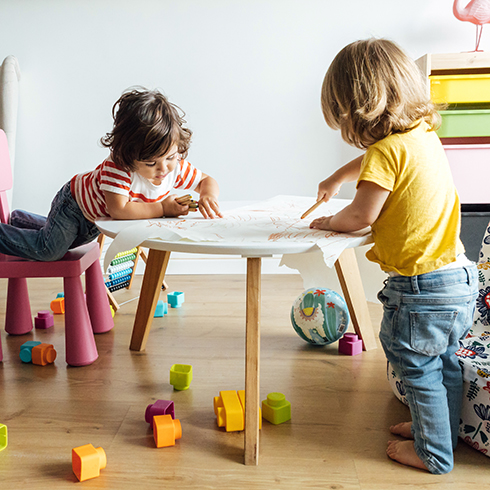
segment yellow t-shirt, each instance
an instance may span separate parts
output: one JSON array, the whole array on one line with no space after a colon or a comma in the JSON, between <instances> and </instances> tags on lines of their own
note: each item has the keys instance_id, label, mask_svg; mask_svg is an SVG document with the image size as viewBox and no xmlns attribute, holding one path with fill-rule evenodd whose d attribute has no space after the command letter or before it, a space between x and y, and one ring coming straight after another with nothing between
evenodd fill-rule
<instances>
[{"instance_id":1,"label":"yellow t-shirt","mask_svg":"<svg viewBox=\"0 0 490 490\"><path fill-rule=\"evenodd\" d=\"M365 255L369 260L379 263L382 269L388 272L393 271L405 276L417 275L433 271L456 260L457 255L464 252L464 247L459 237L460 231L460 203L444 150L435 132L429 130L427 123L421 122L417 127L406 133L393 134L370 146L364 156L358 181L370 181L390 191L389 195L378 217L372 226L374 245Z\"/></svg>"}]
</instances>

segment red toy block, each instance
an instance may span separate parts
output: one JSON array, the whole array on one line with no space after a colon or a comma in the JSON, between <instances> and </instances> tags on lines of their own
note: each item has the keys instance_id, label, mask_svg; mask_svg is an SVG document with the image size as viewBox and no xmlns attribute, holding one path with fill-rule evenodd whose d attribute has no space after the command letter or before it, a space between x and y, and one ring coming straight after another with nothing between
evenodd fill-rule
<instances>
[{"instance_id":1,"label":"red toy block","mask_svg":"<svg viewBox=\"0 0 490 490\"><path fill-rule=\"evenodd\" d=\"M172 419L176 418L175 417L174 406L174 401L162 400L157 400L156 402L147 406L145 413L145 422L152 424L153 422L153 417L157 415L171 415Z\"/></svg>"},{"instance_id":2,"label":"red toy block","mask_svg":"<svg viewBox=\"0 0 490 490\"><path fill-rule=\"evenodd\" d=\"M363 347L363 343L361 339L359 339L357 335L353 333L346 333L339 341L339 345L338 347L339 353L353 356L362 353Z\"/></svg>"},{"instance_id":3,"label":"red toy block","mask_svg":"<svg viewBox=\"0 0 490 490\"><path fill-rule=\"evenodd\" d=\"M41 310L43 311L39 311L37 316L34 318L35 328L42 329L46 329L52 327L54 324L54 318L50 311L46 310Z\"/></svg>"},{"instance_id":4,"label":"red toy block","mask_svg":"<svg viewBox=\"0 0 490 490\"><path fill-rule=\"evenodd\" d=\"M57 353L52 344L40 343L42 344L37 345L33 347L31 352L32 358L32 363L35 364L44 366L50 364L54 362L57 356Z\"/></svg>"}]
</instances>

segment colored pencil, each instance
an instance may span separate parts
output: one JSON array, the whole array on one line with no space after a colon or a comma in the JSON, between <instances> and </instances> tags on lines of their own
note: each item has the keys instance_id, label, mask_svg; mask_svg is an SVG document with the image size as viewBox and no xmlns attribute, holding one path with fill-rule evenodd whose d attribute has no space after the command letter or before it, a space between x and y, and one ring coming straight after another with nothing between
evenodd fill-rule
<instances>
[{"instance_id":1,"label":"colored pencil","mask_svg":"<svg viewBox=\"0 0 490 490\"><path fill-rule=\"evenodd\" d=\"M301 219L303 219L305 218L321 205L321 204L325 201L321 200L317 202L304 213L301 217Z\"/></svg>"}]
</instances>

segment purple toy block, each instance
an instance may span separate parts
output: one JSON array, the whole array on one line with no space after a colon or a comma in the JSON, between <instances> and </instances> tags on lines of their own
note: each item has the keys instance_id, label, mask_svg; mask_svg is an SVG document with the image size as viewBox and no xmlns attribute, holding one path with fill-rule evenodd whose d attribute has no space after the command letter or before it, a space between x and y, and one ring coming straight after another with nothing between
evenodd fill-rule
<instances>
[{"instance_id":1,"label":"purple toy block","mask_svg":"<svg viewBox=\"0 0 490 490\"><path fill-rule=\"evenodd\" d=\"M362 353L363 347L363 343L361 339L358 339L357 335L353 333L346 333L339 341L338 350L339 348L339 353L353 356Z\"/></svg>"},{"instance_id":2,"label":"purple toy block","mask_svg":"<svg viewBox=\"0 0 490 490\"><path fill-rule=\"evenodd\" d=\"M174 408L174 402L166 400L157 400L156 402L147 406L145 413L145 421L148 423L153 424L153 417L157 415L171 415L172 419L176 418L175 417Z\"/></svg>"},{"instance_id":3,"label":"purple toy block","mask_svg":"<svg viewBox=\"0 0 490 490\"><path fill-rule=\"evenodd\" d=\"M43 311L39 311L37 316L34 318L35 328L42 329L46 329L52 327L54 324L54 318L52 314L51 314L49 310L41 310Z\"/></svg>"}]
</instances>

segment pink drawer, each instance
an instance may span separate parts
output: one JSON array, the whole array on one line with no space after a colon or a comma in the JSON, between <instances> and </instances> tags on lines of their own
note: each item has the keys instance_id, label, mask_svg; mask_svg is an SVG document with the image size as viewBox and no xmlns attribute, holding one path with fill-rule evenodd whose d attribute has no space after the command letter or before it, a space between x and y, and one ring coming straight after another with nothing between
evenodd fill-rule
<instances>
[{"instance_id":1,"label":"pink drawer","mask_svg":"<svg viewBox=\"0 0 490 490\"><path fill-rule=\"evenodd\" d=\"M471 145L443 145L446 153L453 176L454 181L460 197L461 204L483 204L490 203L490 144L473 144Z\"/></svg>"}]
</instances>

